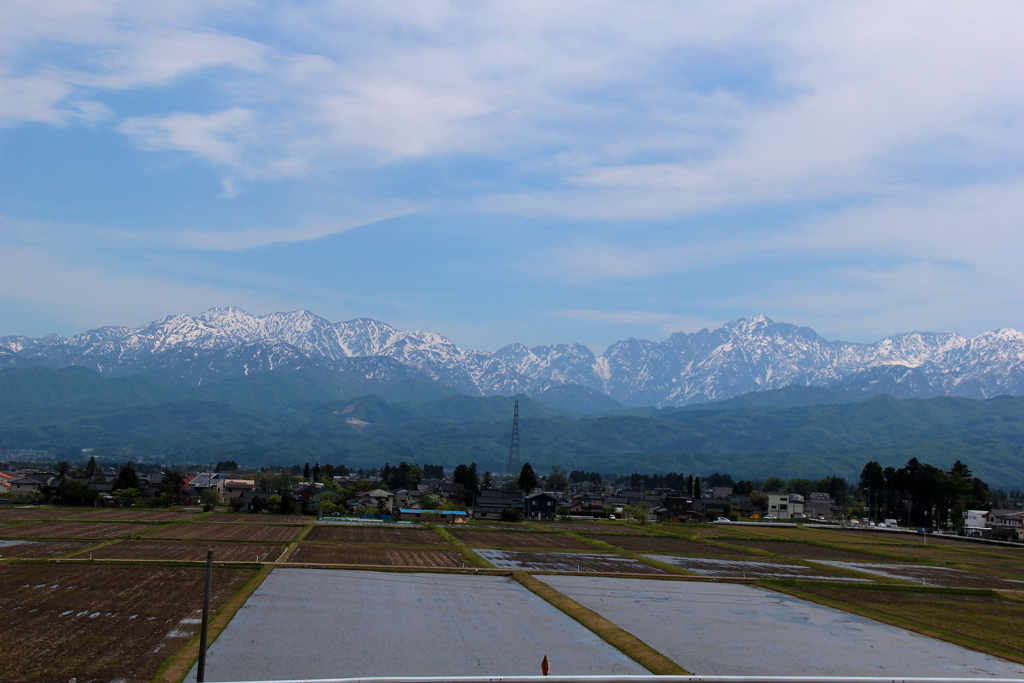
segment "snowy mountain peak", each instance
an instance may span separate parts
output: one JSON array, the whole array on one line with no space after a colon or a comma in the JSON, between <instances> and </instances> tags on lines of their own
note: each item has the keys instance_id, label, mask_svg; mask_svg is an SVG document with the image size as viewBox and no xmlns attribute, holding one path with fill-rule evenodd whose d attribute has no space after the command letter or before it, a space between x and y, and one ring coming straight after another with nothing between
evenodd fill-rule
<instances>
[{"instance_id":1,"label":"snowy mountain peak","mask_svg":"<svg viewBox=\"0 0 1024 683\"><path fill-rule=\"evenodd\" d=\"M462 348L447 338L434 332L406 332L369 317L334 323L307 310L255 315L233 306L213 308L195 316L174 315L135 328L103 327L65 338L54 335L35 339L16 336L0 338L0 367L86 365L108 374L152 374L196 383L273 370L315 369L321 372L358 373L362 377L417 378L437 381L473 395L549 392L553 385L577 385L600 391L627 405L681 405L718 400L749 392L781 388L788 385L835 386L848 384L909 395L953 395L983 398L1003 393L1024 394L1024 334L1014 329L996 329L971 339L952 333L909 332L864 345L823 339L814 330L756 315L728 322L718 329L676 334L661 342L633 338L613 343L599 356L580 343L528 347L515 342L493 353Z\"/></svg>"}]
</instances>

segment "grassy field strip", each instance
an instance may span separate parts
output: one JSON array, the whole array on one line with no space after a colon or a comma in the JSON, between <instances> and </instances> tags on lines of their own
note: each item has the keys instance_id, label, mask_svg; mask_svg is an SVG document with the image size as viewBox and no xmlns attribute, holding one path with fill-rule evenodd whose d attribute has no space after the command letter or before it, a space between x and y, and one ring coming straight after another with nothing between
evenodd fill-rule
<instances>
[{"instance_id":1,"label":"grassy field strip","mask_svg":"<svg viewBox=\"0 0 1024 683\"><path fill-rule=\"evenodd\" d=\"M274 562L277 564L282 564L286 562L289 557L293 554L298 547L299 543L310 533L315 526L315 518L308 522L304 527L286 547L284 551Z\"/></svg>"},{"instance_id":2,"label":"grassy field strip","mask_svg":"<svg viewBox=\"0 0 1024 683\"><path fill-rule=\"evenodd\" d=\"M469 566L459 567L454 567L386 565L352 564L342 564L307 562L289 562L287 566L293 568L328 569L363 571L372 571L396 573L423 573L456 574L463 575L470 574L504 576L510 576L513 570L509 569L473 567Z\"/></svg>"},{"instance_id":3,"label":"grassy field strip","mask_svg":"<svg viewBox=\"0 0 1024 683\"><path fill-rule=\"evenodd\" d=\"M475 567L487 569L497 569L494 565L477 554L471 549L445 529L439 526L433 526L433 530L439 535L454 549L460 554L466 562Z\"/></svg>"},{"instance_id":4,"label":"grassy field strip","mask_svg":"<svg viewBox=\"0 0 1024 683\"><path fill-rule=\"evenodd\" d=\"M854 614L883 623L908 630L970 649L1019 663L1024 663L1024 653L1001 647L990 642L943 629L912 618L913 611L907 610L899 617L847 601L827 598L801 588L813 588L812 582L799 583L787 581L759 580L756 585L831 608ZM912 586L859 586L851 587L862 590L892 590L919 593L932 593L938 595L975 595L981 597L993 597L1008 598L996 591L983 589L922 588ZM1015 597L1009 600L1018 601Z\"/></svg>"},{"instance_id":5,"label":"grassy field strip","mask_svg":"<svg viewBox=\"0 0 1024 683\"><path fill-rule=\"evenodd\" d=\"M214 643L237 612L270 574L273 568L268 564L262 568L211 616L208 634L208 646ZM151 683L181 683L198 659L199 651L199 633L197 632L178 652L170 656L160 667L151 679Z\"/></svg>"},{"instance_id":6,"label":"grassy field strip","mask_svg":"<svg viewBox=\"0 0 1024 683\"><path fill-rule=\"evenodd\" d=\"M855 570L850 568L821 564L812 560L795 560L805 566L811 567L825 575L830 575L850 578L865 579L873 583L878 583L898 585L914 585L916 582L909 579L902 579Z\"/></svg>"},{"instance_id":7,"label":"grassy field strip","mask_svg":"<svg viewBox=\"0 0 1024 683\"><path fill-rule=\"evenodd\" d=\"M1006 568L1002 566L993 566L982 564L956 563L946 563L950 568L959 569L965 571L975 572L990 575L996 577L1015 580L1024 581L1024 574L1005 571Z\"/></svg>"},{"instance_id":8,"label":"grassy field strip","mask_svg":"<svg viewBox=\"0 0 1024 683\"><path fill-rule=\"evenodd\" d=\"M633 552L602 541L585 537L568 530L561 530L557 533L586 543L597 548L615 553L619 556L674 574L684 576L709 578L697 572L690 571L680 567L652 559L638 552Z\"/></svg>"},{"instance_id":9,"label":"grassy field strip","mask_svg":"<svg viewBox=\"0 0 1024 683\"><path fill-rule=\"evenodd\" d=\"M124 539L112 539L100 542L79 550L72 550L50 558L48 559L66 559L70 558L81 559L91 559L91 557L87 558L77 558L74 556L89 554L99 549L119 542Z\"/></svg>"},{"instance_id":10,"label":"grassy field strip","mask_svg":"<svg viewBox=\"0 0 1024 683\"><path fill-rule=\"evenodd\" d=\"M213 513L202 513L194 516L165 523L153 527L153 528L139 534L135 535L135 538L140 538L146 535L145 534L162 530L178 524L194 521L205 515Z\"/></svg>"},{"instance_id":11,"label":"grassy field strip","mask_svg":"<svg viewBox=\"0 0 1024 683\"><path fill-rule=\"evenodd\" d=\"M512 578L529 590L594 633L603 640L654 674L659 675L689 675L690 673L664 655L613 623L523 571L512 572Z\"/></svg>"}]
</instances>

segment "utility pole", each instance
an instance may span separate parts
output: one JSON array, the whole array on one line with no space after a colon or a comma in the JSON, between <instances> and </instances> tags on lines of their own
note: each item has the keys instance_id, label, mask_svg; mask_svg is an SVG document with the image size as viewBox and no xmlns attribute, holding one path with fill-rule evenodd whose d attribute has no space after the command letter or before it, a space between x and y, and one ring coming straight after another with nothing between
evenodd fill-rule
<instances>
[{"instance_id":1,"label":"utility pole","mask_svg":"<svg viewBox=\"0 0 1024 683\"><path fill-rule=\"evenodd\" d=\"M205 683L206 656L209 621L210 603L212 588L212 572L213 550L209 549L207 555L207 560L204 597L200 638L200 645L199 658L197 668L197 683Z\"/></svg>"}]
</instances>

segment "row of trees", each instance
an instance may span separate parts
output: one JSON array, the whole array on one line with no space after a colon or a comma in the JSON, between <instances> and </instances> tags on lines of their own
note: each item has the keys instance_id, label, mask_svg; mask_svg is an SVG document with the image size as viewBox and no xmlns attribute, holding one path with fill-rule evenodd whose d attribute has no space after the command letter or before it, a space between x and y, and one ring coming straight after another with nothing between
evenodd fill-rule
<instances>
[{"instance_id":1,"label":"row of trees","mask_svg":"<svg viewBox=\"0 0 1024 683\"><path fill-rule=\"evenodd\" d=\"M866 498L866 505L871 518L889 517L907 521L908 525L960 527L968 509L988 509L991 505L991 493L987 484L979 478L975 477L969 467L958 459L948 472L912 457L902 468L883 467L876 461L868 462L863 468L859 483Z\"/></svg>"}]
</instances>

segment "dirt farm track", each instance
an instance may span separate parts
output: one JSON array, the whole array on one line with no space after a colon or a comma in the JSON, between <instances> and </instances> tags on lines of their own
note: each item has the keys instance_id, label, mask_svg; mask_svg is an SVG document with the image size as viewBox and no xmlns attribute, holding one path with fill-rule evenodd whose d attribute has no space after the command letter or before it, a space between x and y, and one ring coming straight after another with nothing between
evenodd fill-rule
<instances>
[{"instance_id":1,"label":"dirt farm track","mask_svg":"<svg viewBox=\"0 0 1024 683\"><path fill-rule=\"evenodd\" d=\"M57 681L121 680L130 683L148 681L162 661L195 633L198 611L201 607L204 577L203 568L10 564L0 567L0 610L5 626L0 632L0 649L8 660L2 676L5 683L49 683ZM216 569L214 580L214 604L218 605L253 572L239 569Z\"/></svg>"}]
</instances>

